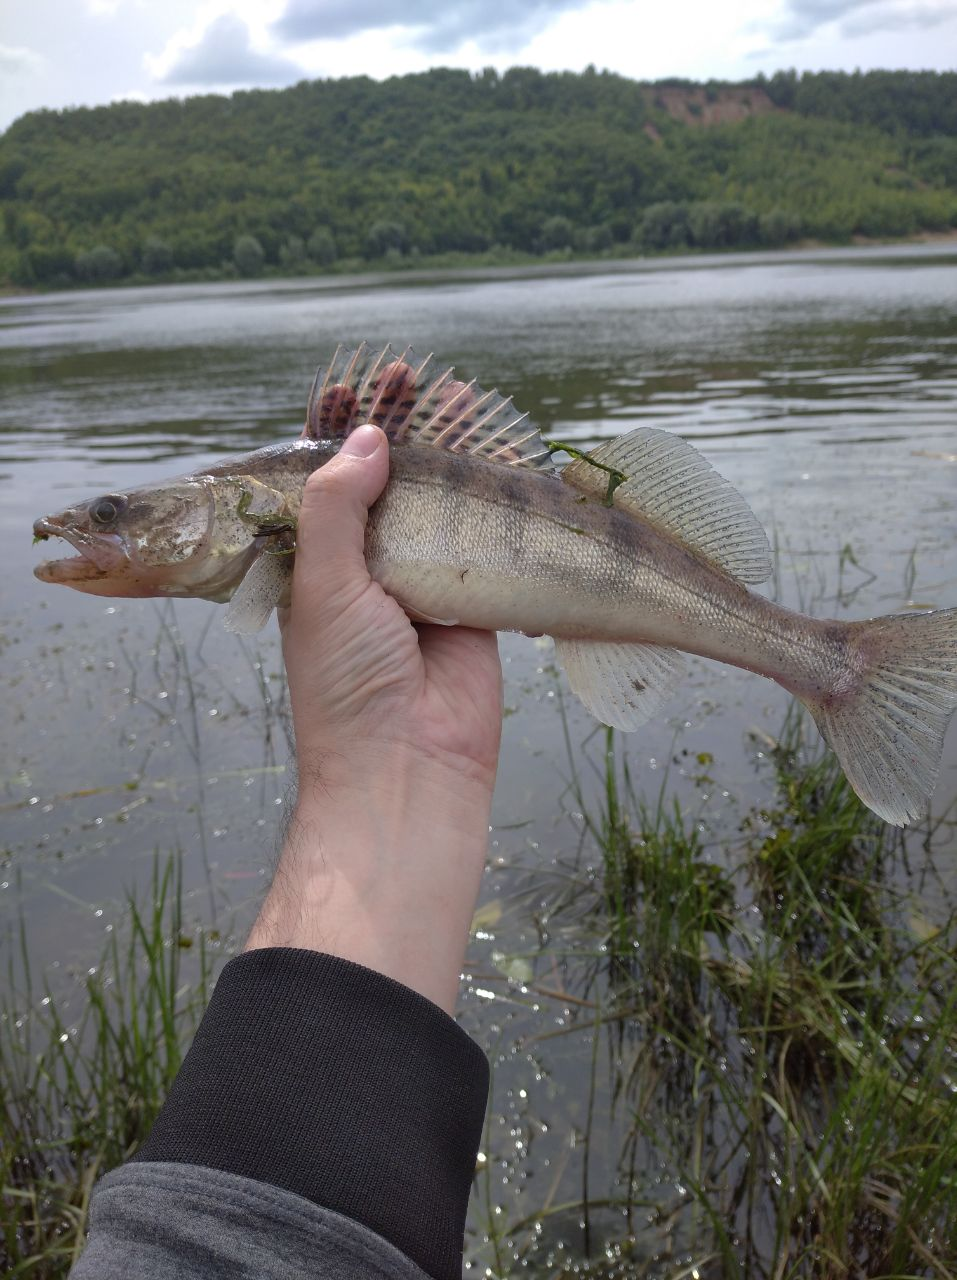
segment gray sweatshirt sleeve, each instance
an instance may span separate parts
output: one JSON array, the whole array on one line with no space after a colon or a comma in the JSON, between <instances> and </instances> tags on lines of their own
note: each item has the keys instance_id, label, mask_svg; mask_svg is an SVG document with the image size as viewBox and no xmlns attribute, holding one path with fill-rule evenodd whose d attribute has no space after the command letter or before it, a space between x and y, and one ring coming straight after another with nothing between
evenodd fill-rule
<instances>
[{"instance_id":1,"label":"gray sweatshirt sleeve","mask_svg":"<svg viewBox=\"0 0 957 1280\"><path fill-rule=\"evenodd\" d=\"M91 1236L87 1248L71 1274L71 1280L177 1280L246 1280L427 1280L426 1273L385 1239L350 1219L267 1184L197 1166L154 1162L129 1164L106 1176L97 1187L93 1203Z\"/></svg>"},{"instance_id":2,"label":"gray sweatshirt sleeve","mask_svg":"<svg viewBox=\"0 0 957 1280\"><path fill-rule=\"evenodd\" d=\"M199 1030L152 1132L132 1161L101 1180L92 1199L90 1240L70 1280L160 1280L254 1276L266 1280L461 1279L465 1215L487 1098L488 1066L483 1054L450 1017L422 997L379 974L332 956L280 948L249 952L225 966Z\"/></svg>"}]
</instances>

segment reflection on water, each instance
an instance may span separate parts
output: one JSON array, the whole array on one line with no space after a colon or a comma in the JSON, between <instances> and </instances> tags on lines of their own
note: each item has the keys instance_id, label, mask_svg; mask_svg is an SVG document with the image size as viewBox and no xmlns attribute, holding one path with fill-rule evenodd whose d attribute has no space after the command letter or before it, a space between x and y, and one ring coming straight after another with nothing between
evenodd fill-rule
<instances>
[{"instance_id":1,"label":"reflection on water","mask_svg":"<svg viewBox=\"0 0 957 1280\"><path fill-rule=\"evenodd\" d=\"M957 603L957 312L957 253L912 249L663 262L587 276L577 272L431 280L191 286L10 299L0 302L0 530L8 561L0 582L0 667L4 712L0 734L0 922L24 916L38 963L82 972L117 919L123 888L144 879L155 849L182 848L192 915L242 934L268 874L288 779L283 689L276 636L223 641L220 608L199 602L106 601L44 586L33 580L32 519L77 497L140 483L297 433L315 364L340 342L409 343L504 391L552 436L587 443L646 423L671 429L695 441L750 501L778 547L775 591L788 602L845 618ZM564 1129L536 1139L542 1162L524 1152L499 1168L506 1216L519 1217L529 1176L548 1180L555 1205L583 1180L581 1157L569 1136L587 1124L581 1040L529 1037L529 1000L481 984L496 952L520 951L535 911L494 913L515 889L514 867L558 867L579 841L562 729L583 761L595 756L594 722L562 698L546 642L504 637L508 707L492 849L496 870L486 887L494 925L479 932L467 1005L468 1024L501 1059L495 1125L506 1127L541 1080ZM633 773L651 795L663 776L708 836L708 859L728 865L737 834L734 816L769 792L754 747L777 732L788 700L777 688L732 669L696 660L667 717L628 744ZM924 907L931 918L948 912L957 886L954 839L942 828L937 843L939 876ZM940 814L957 794L957 740L951 731L935 808ZM619 1156L609 1133L607 1152L592 1149L591 1178L607 1177ZM558 998L534 1014L557 1032L573 1009Z\"/></svg>"}]
</instances>

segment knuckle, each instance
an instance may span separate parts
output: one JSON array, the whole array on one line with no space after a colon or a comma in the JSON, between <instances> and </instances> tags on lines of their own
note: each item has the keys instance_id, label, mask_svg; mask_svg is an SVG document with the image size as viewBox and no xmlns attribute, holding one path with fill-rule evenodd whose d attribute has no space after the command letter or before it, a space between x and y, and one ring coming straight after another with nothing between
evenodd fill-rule
<instances>
[{"instance_id":1,"label":"knuckle","mask_svg":"<svg viewBox=\"0 0 957 1280\"><path fill-rule=\"evenodd\" d=\"M304 500L314 502L319 500L326 501L330 499L344 500L353 498L353 484L348 472L348 459L343 459L341 464L336 458L309 476L304 491Z\"/></svg>"}]
</instances>

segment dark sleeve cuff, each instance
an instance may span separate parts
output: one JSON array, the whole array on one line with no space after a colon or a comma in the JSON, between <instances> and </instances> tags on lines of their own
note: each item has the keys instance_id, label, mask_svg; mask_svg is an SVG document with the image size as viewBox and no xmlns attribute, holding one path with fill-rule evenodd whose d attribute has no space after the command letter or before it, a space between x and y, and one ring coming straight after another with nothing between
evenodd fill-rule
<instances>
[{"instance_id":1,"label":"dark sleeve cuff","mask_svg":"<svg viewBox=\"0 0 957 1280\"><path fill-rule=\"evenodd\" d=\"M336 957L300 950L276 948L250 951L226 964L201 1024L153 1130L133 1159L202 1165L281 1187L364 1224L393 1244L437 1280L460 1280L466 1210L487 1101L489 1065L481 1051L447 1014L420 995L382 975Z\"/></svg>"}]
</instances>

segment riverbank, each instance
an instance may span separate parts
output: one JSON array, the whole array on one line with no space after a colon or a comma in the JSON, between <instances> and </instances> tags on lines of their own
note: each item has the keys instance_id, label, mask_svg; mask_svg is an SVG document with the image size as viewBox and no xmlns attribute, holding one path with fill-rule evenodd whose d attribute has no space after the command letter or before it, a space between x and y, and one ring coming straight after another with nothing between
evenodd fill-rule
<instances>
[{"instance_id":1,"label":"riverbank","mask_svg":"<svg viewBox=\"0 0 957 1280\"><path fill-rule=\"evenodd\" d=\"M808 239L784 248L674 250L637 254L632 247L620 252L608 251L598 256L559 251L546 254L488 252L477 254L461 253L381 259L368 263L347 260L330 267L286 273L281 268L265 269L256 276L240 278L235 271L175 271L161 278L143 275L108 281L84 281L47 288L0 284L0 297L31 297L59 293L168 287L172 285L232 283L269 286L302 282L313 288L364 287L379 280L400 279L413 283L429 283L450 275L463 280L496 280L568 274L593 274L690 267L705 267L722 263L749 262L759 264L806 259L810 261L860 254L863 260L868 250L929 246L947 253L957 247L957 227L949 231L927 232L904 238L881 239L858 236L838 242Z\"/></svg>"}]
</instances>

